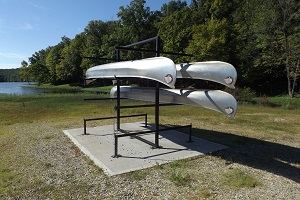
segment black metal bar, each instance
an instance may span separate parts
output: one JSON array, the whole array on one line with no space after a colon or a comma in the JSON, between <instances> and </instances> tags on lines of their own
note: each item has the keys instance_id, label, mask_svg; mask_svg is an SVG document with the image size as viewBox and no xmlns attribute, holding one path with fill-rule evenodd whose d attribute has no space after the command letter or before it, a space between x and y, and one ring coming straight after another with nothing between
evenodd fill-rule
<instances>
[{"instance_id":1,"label":"black metal bar","mask_svg":"<svg viewBox=\"0 0 300 200\"><path fill-rule=\"evenodd\" d=\"M159 148L159 106L160 108L159 101L159 83L158 81L156 85L155 96L155 125L156 129L155 134L155 148ZM156 55L157 57L160 56L160 39L157 35L156 40Z\"/></svg>"},{"instance_id":2,"label":"black metal bar","mask_svg":"<svg viewBox=\"0 0 300 200\"><path fill-rule=\"evenodd\" d=\"M155 50L139 49L139 48L123 47L116 47L117 49L124 50L128 50L140 52L144 52L157 53L157 51ZM193 57L193 55L192 54L178 53L171 52L159 51L160 54L174 55L183 56Z\"/></svg>"},{"instance_id":3,"label":"black metal bar","mask_svg":"<svg viewBox=\"0 0 300 200\"><path fill-rule=\"evenodd\" d=\"M121 106L117 107L116 105L115 109L125 109L134 108L149 107L154 107L158 105L154 104L141 104L143 105L139 105L125 106ZM182 104L170 103L161 103L163 104L159 104L159 106L171 106L180 105Z\"/></svg>"},{"instance_id":4,"label":"black metal bar","mask_svg":"<svg viewBox=\"0 0 300 200\"><path fill-rule=\"evenodd\" d=\"M89 121L103 120L110 119L114 119L118 117L114 116L113 117L109 117L95 118L84 119L84 122ZM120 118L128 118L132 117L145 116L145 122L147 119L147 114L137 114L133 115L130 115L120 116Z\"/></svg>"},{"instance_id":5,"label":"black metal bar","mask_svg":"<svg viewBox=\"0 0 300 200\"><path fill-rule=\"evenodd\" d=\"M117 158L119 157L118 152L118 138L116 133L113 135L115 135L114 140L115 138L114 145L115 145L114 152L114 156L112 157Z\"/></svg>"},{"instance_id":6,"label":"black metal bar","mask_svg":"<svg viewBox=\"0 0 300 200\"><path fill-rule=\"evenodd\" d=\"M115 61L115 59L110 58L96 57L85 56L81 58L92 59L107 61L107 60L111 61Z\"/></svg>"},{"instance_id":7,"label":"black metal bar","mask_svg":"<svg viewBox=\"0 0 300 200\"><path fill-rule=\"evenodd\" d=\"M156 129L155 134L155 147L158 148L159 148L159 106L160 108L159 101L159 83L157 82L155 93L155 125Z\"/></svg>"},{"instance_id":8,"label":"black metal bar","mask_svg":"<svg viewBox=\"0 0 300 200\"><path fill-rule=\"evenodd\" d=\"M86 132L86 120L84 118L84 135L88 134Z\"/></svg>"},{"instance_id":9,"label":"black metal bar","mask_svg":"<svg viewBox=\"0 0 300 200\"><path fill-rule=\"evenodd\" d=\"M86 98L83 100L87 101L98 100L117 100L117 98L113 97L115 98ZM122 97L119 99L128 99L126 98L122 98Z\"/></svg>"},{"instance_id":10,"label":"black metal bar","mask_svg":"<svg viewBox=\"0 0 300 200\"><path fill-rule=\"evenodd\" d=\"M121 46L126 48L141 44L149 42L156 40L158 36L151 38L141 41L134 43L124 46Z\"/></svg>"},{"instance_id":11,"label":"black metal bar","mask_svg":"<svg viewBox=\"0 0 300 200\"><path fill-rule=\"evenodd\" d=\"M122 132L126 132L122 134L118 134L117 137L124 137L138 135L143 134L152 133L156 131L162 132L163 131L174 130L184 128L191 127L191 125L187 125L183 126L175 126L161 129L155 130L142 131L136 132L130 132L123 130L119 130Z\"/></svg>"},{"instance_id":12,"label":"black metal bar","mask_svg":"<svg viewBox=\"0 0 300 200\"><path fill-rule=\"evenodd\" d=\"M86 126L87 128L86 123L88 121L104 120L110 119L114 119L118 117L116 116L112 116L114 117L110 117L94 118L84 119L84 135L87 135ZM120 116L119 118L129 118L134 117L145 116L145 124L146 128L148 125L147 121L148 121L147 113L143 114L139 114L131 115Z\"/></svg>"},{"instance_id":13,"label":"black metal bar","mask_svg":"<svg viewBox=\"0 0 300 200\"><path fill-rule=\"evenodd\" d=\"M120 81L121 80L117 79L117 111L116 109L117 115L117 130L121 129L120 128Z\"/></svg>"},{"instance_id":14,"label":"black metal bar","mask_svg":"<svg viewBox=\"0 0 300 200\"><path fill-rule=\"evenodd\" d=\"M145 118L145 124L146 128L148 125L147 120L148 122L148 118L146 113Z\"/></svg>"},{"instance_id":15,"label":"black metal bar","mask_svg":"<svg viewBox=\"0 0 300 200\"><path fill-rule=\"evenodd\" d=\"M116 158L119 157L118 154L118 140L117 133L120 128L120 109L118 109L117 112L117 130L114 131L114 137L115 143L114 141L115 146L115 150L113 158L114 156ZM120 81L121 80L117 79L117 106L120 106ZM119 49L116 49L116 61L119 62L120 60L120 53Z\"/></svg>"},{"instance_id":16,"label":"black metal bar","mask_svg":"<svg viewBox=\"0 0 300 200\"><path fill-rule=\"evenodd\" d=\"M189 138L188 142L193 142L192 139L192 124L190 124L189 134Z\"/></svg>"},{"instance_id":17,"label":"black metal bar","mask_svg":"<svg viewBox=\"0 0 300 200\"><path fill-rule=\"evenodd\" d=\"M119 49L116 49L116 59L115 59L118 63L120 60L120 53Z\"/></svg>"}]
</instances>

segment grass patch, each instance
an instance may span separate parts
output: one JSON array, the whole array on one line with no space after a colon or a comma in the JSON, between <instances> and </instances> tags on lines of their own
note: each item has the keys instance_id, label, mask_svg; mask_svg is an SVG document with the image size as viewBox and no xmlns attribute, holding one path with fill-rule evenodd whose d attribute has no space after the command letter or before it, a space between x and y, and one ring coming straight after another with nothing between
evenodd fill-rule
<instances>
[{"instance_id":1,"label":"grass patch","mask_svg":"<svg viewBox=\"0 0 300 200\"><path fill-rule=\"evenodd\" d=\"M190 175L188 173L184 172L181 170L173 170L170 176L170 180L176 185L179 186L185 186L189 184L191 179Z\"/></svg>"},{"instance_id":2,"label":"grass patch","mask_svg":"<svg viewBox=\"0 0 300 200\"><path fill-rule=\"evenodd\" d=\"M280 107L284 109L291 110L300 109L300 96L297 96L293 98L291 98L287 96L280 96L272 97L262 96L264 97L260 97L254 98L254 103L257 105L265 107L271 107L275 108L276 107Z\"/></svg>"},{"instance_id":3,"label":"grass patch","mask_svg":"<svg viewBox=\"0 0 300 200\"><path fill-rule=\"evenodd\" d=\"M3 165L3 163L0 163L0 196L1 198L1 194L5 194L9 193L9 192L11 189L12 184L12 180L14 177L10 170L8 169L6 165Z\"/></svg>"},{"instance_id":4,"label":"grass patch","mask_svg":"<svg viewBox=\"0 0 300 200\"><path fill-rule=\"evenodd\" d=\"M187 165L187 161L185 160L176 160L172 162L169 165L171 169L171 173L169 179L177 186L184 186L189 185L190 181L191 181L191 177L189 173L187 171L188 167Z\"/></svg>"},{"instance_id":5,"label":"grass patch","mask_svg":"<svg viewBox=\"0 0 300 200\"><path fill-rule=\"evenodd\" d=\"M239 169L233 169L227 173L224 178L224 183L230 186L237 187L254 187L262 185L259 181L251 176L244 172Z\"/></svg>"}]
</instances>

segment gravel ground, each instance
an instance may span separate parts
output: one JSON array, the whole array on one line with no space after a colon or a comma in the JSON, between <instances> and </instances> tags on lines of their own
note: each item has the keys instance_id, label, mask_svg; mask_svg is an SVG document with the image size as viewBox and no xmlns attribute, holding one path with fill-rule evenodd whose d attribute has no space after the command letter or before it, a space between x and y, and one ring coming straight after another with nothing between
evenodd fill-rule
<instances>
[{"instance_id":1,"label":"gravel ground","mask_svg":"<svg viewBox=\"0 0 300 200\"><path fill-rule=\"evenodd\" d=\"M12 145L11 152L13 159L11 168L14 175L11 184L13 189L4 194L0 198L5 199L300 199L300 151L292 141L289 145L252 139L240 140L239 136L227 134L224 140L229 139L237 142L232 144L229 149L214 153L182 161L130 173L109 177L98 168L63 134L62 129L74 128L67 125L61 124L57 128L57 122L33 122L29 125L24 123L8 126L10 132L16 133L13 139L6 145ZM240 179L235 180L233 176L237 171L246 176L249 183L249 176L254 182L251 186L234 184ZM171 178L175 173L175 181ZM233 182L229 181L232 175Z\"/></svg>"}]
</instances>

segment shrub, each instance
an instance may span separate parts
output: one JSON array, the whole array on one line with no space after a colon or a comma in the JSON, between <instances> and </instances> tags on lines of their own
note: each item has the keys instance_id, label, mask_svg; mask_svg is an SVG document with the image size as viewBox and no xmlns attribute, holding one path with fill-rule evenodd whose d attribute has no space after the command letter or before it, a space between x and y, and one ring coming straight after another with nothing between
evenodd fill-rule
<instances>
[{"instance_id":1,"label":"shrub","mask_svg":"<svg viewBox=\"0 0 300 200\"><path fill-rule=\"evenodd\" d=\"M240 88L237 87L234 89L225 88L225 91L231 94L235 97L237 101L241 102L245 102L252 103L254 102L254 98L256 97L256 93L252 89L248 87Z\"/></svg>"}]
</instances>

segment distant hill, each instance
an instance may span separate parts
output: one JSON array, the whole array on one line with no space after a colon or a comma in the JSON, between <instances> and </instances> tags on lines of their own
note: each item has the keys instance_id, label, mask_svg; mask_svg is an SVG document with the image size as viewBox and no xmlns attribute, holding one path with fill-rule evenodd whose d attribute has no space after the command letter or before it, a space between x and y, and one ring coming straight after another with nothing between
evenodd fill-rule
<instances>
[{"instance_id":1,"label":"distant hill","mask_svg":"<svg viewBox=\"0 0 300 200\"><path fill-rule=\"evenodd\" d=\"M21 69L0 69L0 82L17 82L24 81L20 78L19 74L19 70Z\"/></svg>"}]
</instances>

